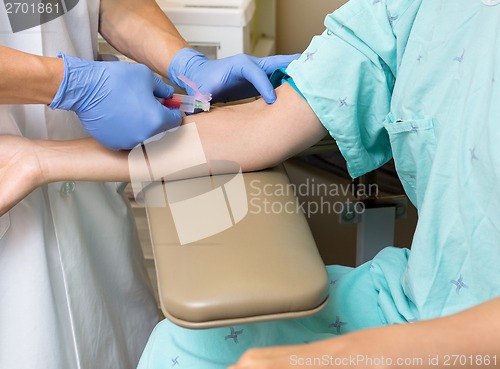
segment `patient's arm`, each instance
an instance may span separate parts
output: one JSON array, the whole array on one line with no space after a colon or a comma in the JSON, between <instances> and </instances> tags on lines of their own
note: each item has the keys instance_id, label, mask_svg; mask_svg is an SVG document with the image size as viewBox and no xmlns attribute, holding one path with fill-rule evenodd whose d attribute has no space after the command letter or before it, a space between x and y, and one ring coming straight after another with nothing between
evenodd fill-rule
<instances>
[{"instance_id":1,"label":"patient's arm","mask_svg":"<svg viewBox=\"0 0 500 369\"><path fill-rule=\"evenodd\" d=\"M258 170L274 165L317 142L327 133L307 103L287 84L277 90L277 102L271 106L260 100L247 104L218 108L209 113L193 115L185 119L186 124L196 124L207 160L230 160L239 163L244 171ZM129 181L128 152L111 151L101 146L91 138L71 141L31 141L18 137L0 136L0 214L4 213L38 186L46 183L65 180L96 181ZM165 173L170 173L172 164L182 159L186 152L186 147L166 148L167 159L162 162Z\"/></svg>"},{"instance_id":2,"label":"patient's arm","mask_svg":"<svg viewBox=\"0 0 500 369\"><path fill-rule=\"evenodd\" d=\"M274 347L251 350L244 354L236 364L227 369L292 369L301 365L311 369L334 368L358 368L371 369L394 368L458 368L462 369L473 368L500 368L500 298L496 298L456 314L435 319L406 324L392 325L363 330L306 345ZM323 361L314 365L313 358L327 358ZM300 360L307 363L308 359L310 364L300 365Z\"/></svg>"},{"instance_id":3,"label":"patient's arm","mask_svg":"<svg viewBox=\"0 0 500 369\"><path fill-rule=\"evenodd\" d=\"M327 132L305 100L289 85L286 84L277 89L277 102L270 106L261 99L248 104L224 107L207 114L187 117L187 122L196 122L206 156L210 160L231 160L239 163L244 171L251 171L270 167L311 146L324 137Z\"/></svg>"}]
</instances>

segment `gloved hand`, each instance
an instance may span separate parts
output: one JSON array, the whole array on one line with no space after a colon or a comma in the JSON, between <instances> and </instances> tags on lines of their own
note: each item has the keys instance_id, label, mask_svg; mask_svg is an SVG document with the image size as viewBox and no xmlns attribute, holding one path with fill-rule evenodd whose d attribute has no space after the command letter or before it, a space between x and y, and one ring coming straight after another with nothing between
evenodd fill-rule
<instances>
[{"instance_id":1,"label":"gloved hand","mask_svg":"<svg viewBox=\"0 0 500 369\"><path fill-rule=\"evenodd\" d=\"M267 77L277 69L287 67L290 62L296 59L301 55L280 56L282 55L260 58L243 54L216 60L210 60L204 55L192 49L184 48L175 55L171 62L168 73L170 80L179 87L185 90L192 96L195 92L177 77L181 74L197 84L200 91L212 94L213 102L226 102L261 95L267 103L274 103L276 99L274 89Z\"/></svg>"},{"instance_id":2,"label":"gloved hand","mask_svg":"<svg viewBox=\"0 0 500 369\"><path fill-rule=\"evenodd\" d=\"M173 92L173 87L167 85L155 74L143 65L120 62L94 62L60 54L64 61L64 78L55 97L49 107L54 109L72 110L76 113L85 129L100 143L112 149L130 149L154 135L180 125L183 114L178 110L170 110L162 105L155 97L164 98L170 97Z\"/></svg>"}]
</instances>

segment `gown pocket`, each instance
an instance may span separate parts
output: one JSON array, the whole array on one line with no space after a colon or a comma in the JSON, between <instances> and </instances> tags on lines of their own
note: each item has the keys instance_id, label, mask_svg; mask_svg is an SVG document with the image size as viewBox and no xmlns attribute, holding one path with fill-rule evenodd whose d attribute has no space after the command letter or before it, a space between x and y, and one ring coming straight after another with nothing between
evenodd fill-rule
<instances>
[{"instance_id":1,"label":"gown pocket","mask_svg":"<svg viewBox=\"0 0 500 369\"><path fill-rule=\"evenodd\" d=\"M6 233L10 226L10 218L9 213L7 213L0 217L0 241Z\"/></svg>"},{"instance_id":2,"label":"gown pocket","mask_svg":"<svg viewBox=\"0 0 500 369\"><path fill-rule=\"evenodd\" d=\"M435 122L433 118L415 119L404 120L400 119L395 120L393 114L389 114L386 119L384 125L389 135L395 165L398 175L409 198L418 209L422 201L429 177L436 150L436 137L434 127Z\"/></svg>"}]
</instances>

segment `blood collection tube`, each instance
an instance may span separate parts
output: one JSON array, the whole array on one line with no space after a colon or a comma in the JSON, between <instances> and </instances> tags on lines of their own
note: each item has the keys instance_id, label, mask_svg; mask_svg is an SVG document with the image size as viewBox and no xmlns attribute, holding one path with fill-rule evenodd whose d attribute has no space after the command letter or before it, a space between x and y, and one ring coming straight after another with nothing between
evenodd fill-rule
<instances>
[{"instance_id":1,"label":"blood collection tube","mask_svg":"<svg viewBox=\"0 0 500 369\"><path fill-rule=\"evenodd\" d=\"M164 99L163 105L170 109L178 109L186 113L193 113L196 109L200 109L204 111L210 111L210 103L203 103L199 101L195 100L193 96L177 94L173 94L170 98Z\"/></svg>"}]
</instances>

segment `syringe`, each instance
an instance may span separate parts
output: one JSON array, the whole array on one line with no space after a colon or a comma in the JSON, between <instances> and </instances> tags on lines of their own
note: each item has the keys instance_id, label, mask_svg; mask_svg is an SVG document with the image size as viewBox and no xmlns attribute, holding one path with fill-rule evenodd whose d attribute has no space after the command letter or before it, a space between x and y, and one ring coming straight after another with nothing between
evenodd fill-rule
<instances>
[{"instance_id":1,"label":"syringe","mask_svg":"<svg viewBox=\"0 0 500 369\"><path fill-rule=\"evenodd\" d=\"M200 109L204 111L210 111L210 102L204 103L196 100L193 96L177 94L173 94L170 98L164 99L163 105L170 109L178 109L183 112L188 113L193 113L196 109Z\"/></svg>"}]
</instances>

